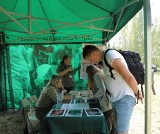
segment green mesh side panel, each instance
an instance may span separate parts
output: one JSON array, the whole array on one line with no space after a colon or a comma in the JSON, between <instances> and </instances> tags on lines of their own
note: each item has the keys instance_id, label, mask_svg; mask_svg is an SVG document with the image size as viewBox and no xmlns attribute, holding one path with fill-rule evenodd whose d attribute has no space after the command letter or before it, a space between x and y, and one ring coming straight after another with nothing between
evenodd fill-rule
<instances>
[{"instance_id":1,"label":"green mesh side panel","mask_svg":"<svg viewBox=\"0 0 160 134\"><path fill-rule=\"evenodd\" d=\"M59 45L15 45L9 46L10 63L9 63L11 74L7 73L9 72L9 67L6 67L6 72L7 76L6 78L7 84L6 89L7 87L7 92L8 108L12 107L11 100L14 101L15 108L19 108L19 102L23 97L27 97L31 95L36 94L38 98L39 96L41 91L53 74L56 74L56 70L61 60L64 55L70 55L72 60L71 62L73 69L74 67L75 90L87 90L86 84L88 80L85 80L79 79L80 74L80 70L82 51L82 45L80 44L75 44L63 45L57 44ZM11 91L13 88L13 93ZM12 94L13 94L13 98L12 99Z\"/></svg>"}]
</instances>

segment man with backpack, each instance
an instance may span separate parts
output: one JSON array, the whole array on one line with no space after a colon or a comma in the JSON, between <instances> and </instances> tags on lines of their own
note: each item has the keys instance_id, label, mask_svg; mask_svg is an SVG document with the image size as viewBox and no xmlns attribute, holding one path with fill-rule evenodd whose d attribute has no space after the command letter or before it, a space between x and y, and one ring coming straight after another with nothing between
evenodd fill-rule
<instances>
[{"instance_id":1,"label":"man with backpack","mask_svg":"<svg viewBox=\"0 0 160 134\"><path fill-rule=\"evenodd\" d=\"M108 90L111 94L111 98L113 109L115 113L116 121L116 133L119 134L128 134L129 129L129 125L134 105L135 105L136 97L138 98L136 99L142 99L142 95L140 91L138 90L137 81L129 70L126 62L124 58L119 52L115 50L111 50L106 53L104 52L106 51L101 50L97 47L93 45L86 45L83 49L83 58L88 60L93 64L97 63L102 60L103 62L103 69L106 77L107 87ZM113 68L112 71L112 77L110 71L110 70L106 64L105 65L104 57L105 57L109 65ZM113 77L114 74L114 79Z\"/></svg>"}]
</instances>

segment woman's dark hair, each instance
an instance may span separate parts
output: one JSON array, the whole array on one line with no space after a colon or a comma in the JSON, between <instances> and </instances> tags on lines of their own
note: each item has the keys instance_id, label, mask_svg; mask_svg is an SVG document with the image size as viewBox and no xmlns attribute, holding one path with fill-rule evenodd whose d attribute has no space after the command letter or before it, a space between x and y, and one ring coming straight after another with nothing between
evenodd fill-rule
<instances>
[{"instance_id":1,"label":"woman's dark hair","mask_svg":"<svg viewBox=\"0 0 160 134\"><path fill-rule=\"evenodd\" d=\"M69 57L71 56L67 55L64 55L62 61L61 60L60 64L64 64L64 60L68 58Z\"/></svg>"},{"instance_id":2,"label":"woman's dark hair","mask_svg":"<svg viewBox=\"0 0 160 134\"><path fill-rule=\"evenodd\" d=\"M90 65L86 67L86 73L89 75L87 76L91 76L97 71L97 67L94 65Z\"/></svg>"},{"instance_id":3,"label":"woman's dark hair","mask_svg":"<svg viewBox=\"0 0 160 134\"><path fill-rule=\"evenodd\" d=\"M93 67L94 66L90 65L86 67L86 72L87 74L91 74Z\"/></svg>"},{"instance_id":4,"label":"woman's dark hair","mask_svg":"<svg viewBox=\"0 0 160 134\"><path fill-rule=\"evenodd\" d=\"M88 83L89 83L91 87L89 88L93 87L93 76L96 72L96 71L100 70L94 65L89 65L88 67L87 65L86 72L88 75ZM92 90L93 90L93 89L92 88Z\"/></svg>"}]
</instances>

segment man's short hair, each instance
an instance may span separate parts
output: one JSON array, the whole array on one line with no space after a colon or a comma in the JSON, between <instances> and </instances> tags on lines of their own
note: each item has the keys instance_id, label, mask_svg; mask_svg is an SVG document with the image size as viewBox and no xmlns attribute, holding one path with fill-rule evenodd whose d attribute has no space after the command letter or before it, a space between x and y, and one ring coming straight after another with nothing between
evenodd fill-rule
<instances>
[{"instance_id":1,"label":"man's short hair","mask_svg":"<svg viewBox=\"0 0 160 134\"><path fill-rule=\"evenodd\" d=\"M100 50L95 46L93 45L86 45L83 49L83 57L84 59L88 56L94 51Z\"/></svg>"}]
</instances>

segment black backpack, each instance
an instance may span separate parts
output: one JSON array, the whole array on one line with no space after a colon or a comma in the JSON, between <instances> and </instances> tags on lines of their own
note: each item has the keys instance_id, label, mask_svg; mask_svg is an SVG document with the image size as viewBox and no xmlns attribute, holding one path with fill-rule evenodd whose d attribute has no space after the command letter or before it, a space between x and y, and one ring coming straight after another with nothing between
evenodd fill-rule
<instances>
[{"instance_id":1,"label":"black backpack","mask_svg":"<svg viewBox=\"0 0 160 134\"><path fill-rule=\"evenodd\" d=\"M125 51L113 49L107 49L105 52L104 57L104 61L107 66L108 66L109 70L110 73L112 78L115 79L114 74L113 76L112 70L115 69L111 67L108 63L105 56L108 51L111 50L115 50L119 52L124 58L125 59L127 64L130 71L133 75L135 78L137 82L137 84L140 84L141 86L142 95L144 96L143 87L145 75L144 70L143 64L141 62L141 58L139 53L130 51Z\"/></svg>"}]
</instances>

